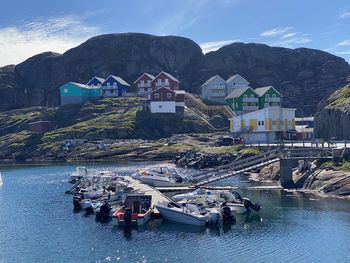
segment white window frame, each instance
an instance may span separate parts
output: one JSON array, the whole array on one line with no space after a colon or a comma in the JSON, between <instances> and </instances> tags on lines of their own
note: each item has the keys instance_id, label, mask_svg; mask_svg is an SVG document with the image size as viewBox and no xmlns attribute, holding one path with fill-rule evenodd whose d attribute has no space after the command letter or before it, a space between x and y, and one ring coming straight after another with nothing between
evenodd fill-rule
<instances>
[{"instance_id":1,"label":"white window frame","mask_svg":"<svg viewBox=\"0 0 350 263\"><path fill-rule=\"evenodd\" d=\"M68 93L68 89L66 87L64 90L64 93Z\"/></svg>"},{"instance_id":2,"label":"white window frame","mask_svg":"<svg viewBox=\"0 0 350 263\"><path fill-rule=\"evenodd\" d=\"M159 93L158 92L154 94L154 98L158 99L159 97Z\"/></svg>"},{"instance_id":3,"label":"white window frame","mask_svg":"<svg viewBox=\"0 0 350 263\"><path fill-rule=\"evenodd\" d=\"M167 93L167 98L171 98L171 96L172 98L171 93Z\"/></svg>"}]
</instances>

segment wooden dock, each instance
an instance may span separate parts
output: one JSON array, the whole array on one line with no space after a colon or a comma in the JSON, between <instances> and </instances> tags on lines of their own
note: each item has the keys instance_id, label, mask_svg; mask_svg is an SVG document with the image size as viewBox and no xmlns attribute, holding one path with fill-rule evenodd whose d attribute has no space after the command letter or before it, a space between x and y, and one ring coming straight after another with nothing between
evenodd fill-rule
<instances>
[{"instance_id":1,"label":"wooden dock","mask_svg":"<svg viewBox=\"0 0 350 263\"><path fill-rule=\"evenodd\" d=\"M171 201L171 200L155 188L146 184L144 184L137 180L129 176L125 176L125 179L131 183L133 187L134 188L147 195L151 195L152 197L152 206L161 202L167 202ZM154 209L154 213L159 215L159 211L156 209Z\"/></svg>"}]
</instances>

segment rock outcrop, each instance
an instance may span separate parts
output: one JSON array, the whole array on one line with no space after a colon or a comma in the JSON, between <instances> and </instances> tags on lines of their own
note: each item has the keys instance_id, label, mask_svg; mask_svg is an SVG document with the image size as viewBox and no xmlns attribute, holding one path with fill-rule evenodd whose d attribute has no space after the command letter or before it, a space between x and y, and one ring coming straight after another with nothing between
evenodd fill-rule
<instances>
[{"instance_id":1,"label":"rock outcrop","mask_svg":"<svg viewBox=\"0 0 350 263\"><path fill-rule=\"evenodd\" d=\"M261 44L253 44L235 43L204 55L198 45L190 39L173 36L155 36L137 33L116 34L102 35L90 39L81 45L62 54L48 52L37 55L15 66L8 66L0 68L0 111L28 106L57 106L59 102L59 87L69 81L73 81L85 83L94 75L105 77L111 74L122 76L125 80L131 83L143 72L155 74L162 70L167 71L180 79L185 90L193 92L199 92L201 84L212 75L218 74L225 78L237 73L241 74L248 79L253 87L272 85L283 93L285 106L299 108L304 115L314 113L319 102L345 83L347 77L350 73L350 66L343 59L322 51L304 48L292 49L273 47Z\"/></svg>"},{"instance_id":2,"label":"rock outcrop","mask_svg":"<svg viewBox=\"0 0 350 263\"><path fill-rule=\"evenodd\" d=\"M319 106L319 110L315 116L315 132L317 137L326 139L327 140L334 138L341 140L350 140L350 85L348 85L334 92L329 98L322 102Z\"/></svg>"}]
</instances>

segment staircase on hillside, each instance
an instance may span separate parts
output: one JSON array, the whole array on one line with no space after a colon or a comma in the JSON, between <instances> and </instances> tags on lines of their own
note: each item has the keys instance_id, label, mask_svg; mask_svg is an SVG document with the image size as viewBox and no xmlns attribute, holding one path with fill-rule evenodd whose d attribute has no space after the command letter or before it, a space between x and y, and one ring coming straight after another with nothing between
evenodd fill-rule
<instances>
[{"instance_id":1,"label":"staircase on hillside","mask_svg":"<svg viewBox=\"0 0 350 263\"><path fill-rule=\"evenodd\" d=\"M205 114L205 115L212 116L218 113L222 113L223 114L228 118L234 117L235 115L231 108L226 105L207 105L204 103L202 101L199 97L197 97L190 93L186 92L185 95L185 105L188 107L193 109L198 112L199 111Z\"/></svg>"}]
</instances>

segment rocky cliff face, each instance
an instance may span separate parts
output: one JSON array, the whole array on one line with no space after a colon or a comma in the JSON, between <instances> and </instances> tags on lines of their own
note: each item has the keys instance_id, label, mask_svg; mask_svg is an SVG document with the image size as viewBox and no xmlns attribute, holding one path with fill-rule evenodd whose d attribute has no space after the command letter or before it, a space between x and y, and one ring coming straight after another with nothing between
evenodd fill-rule
<instances>
[{"instance_id":1,"label":"rocky cliff face","mask_svg":"<svg viewBox=\"0 0 350 263\"><path fill-rule=\"evenodd\" d=\"M293 50L284 48L270 47L266 45L237 43L226 46L217 51L203 55L199 46L190 39L172 36L161 37L136 33L103 35L95 37L61 55L54 53L45 53L35 56L16 66L9 66L0 68L0 103L0 110L36 105L55 106L59 104L59 87L69 81L86 82L94 75L105 77L111 74L122 76L125 80L131 83L143 72L155 74L162 70L169 72L180 79L184 89L193 92L199 92L201 84L212 75L218 74L225 78L237 73L241 74L248 79L253 87L272 85L284 94L285 106L302 109L304 115L314 113L320 100L328 96L338 87L344 85L346 77L350 74L350 66L343 59L322 51L302 48Z\"/></svg>"},{"instance_id":2,"label":"rocky cliff face","mask_svg":"<svg viewBox=\"0 0 350 263\"><path fill-rule=\"evenodd\" d=\"M350 85L348 85L343 88L336 91L327 99L319 105L319 111L315 115L315 130L316 136L328 140L334 137L341 140L350 140Z\"/></svg>"}]
</instances>

